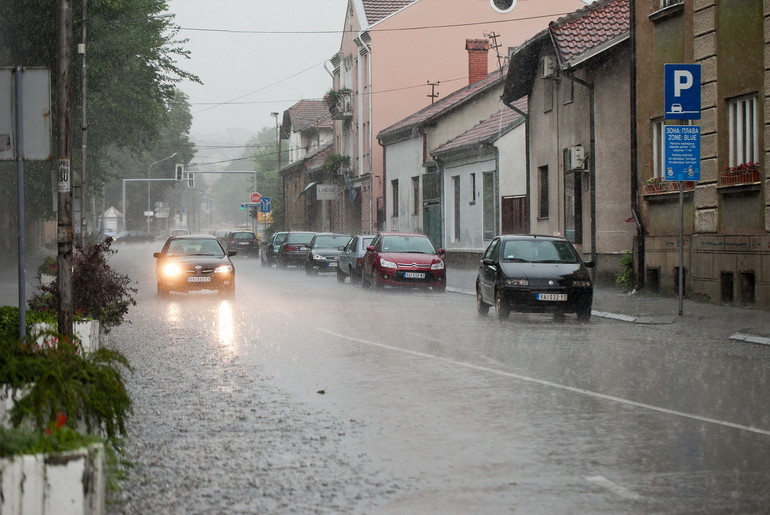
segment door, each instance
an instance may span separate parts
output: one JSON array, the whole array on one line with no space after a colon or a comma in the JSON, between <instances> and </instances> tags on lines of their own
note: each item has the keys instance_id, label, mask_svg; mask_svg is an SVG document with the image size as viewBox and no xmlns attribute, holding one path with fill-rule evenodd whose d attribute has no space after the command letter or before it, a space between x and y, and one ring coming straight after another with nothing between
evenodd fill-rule
<instances>
[{"instance_id":1,"label":"door","mask_svg":"<svg viewBox=\"0 0 770 515\"><path fill-rule=\"evenodd\" d=\"M507 196L501 198L501 230L502 234L528 234L529 232L527 200L526 196Z\"/></svg>"}]
</instances>

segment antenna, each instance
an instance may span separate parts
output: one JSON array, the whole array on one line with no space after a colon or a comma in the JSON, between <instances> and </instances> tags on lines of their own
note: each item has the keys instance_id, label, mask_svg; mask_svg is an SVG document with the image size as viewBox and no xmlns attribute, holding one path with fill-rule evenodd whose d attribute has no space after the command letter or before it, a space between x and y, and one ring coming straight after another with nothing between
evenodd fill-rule
<instances>
[{"instance_id":1,"label":"antenna","mask_svg":"<svg viewBox=\"0 0 770 515\"><path fill-rule=\"evenodd\" d=\"M440 94L436 91L436 87L440 84L440 80L434 83L427 81L427 84L432 87L431 88L431 93L426 96L430 98L431 98L431 104L434 103L435 97L436 99L439 95Z\"/></svg>"},{"instance_id":2,"label":"antenna","mask_svg":"<svg viewBox=\"0 0 770 515\"><path fill-rule=\"evenodd\" d=\"M492 39L492 43L490 45L491 49L495 50L498 62L498 68L502 75L503 62L508 58L503 56L499 53L499 49L502 45L498 43L498 39L501 35L496 33L493 31L491 32L484 32L483 36L487 38Z\"/></svg>"}]
</instances>

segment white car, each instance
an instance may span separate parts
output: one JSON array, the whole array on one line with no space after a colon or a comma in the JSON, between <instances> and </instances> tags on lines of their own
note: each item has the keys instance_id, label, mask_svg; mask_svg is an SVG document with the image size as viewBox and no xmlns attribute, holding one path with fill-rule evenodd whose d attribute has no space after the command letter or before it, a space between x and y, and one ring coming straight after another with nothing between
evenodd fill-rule
<instances>
[{"instance_id":1,"label":"white car","mask_svg":"<svg viewBox=\"0 0 770 515\"><path fill-rule=\"evenodd\" d=\"M363 263L363 257L366 251L366 247L370 245L375 236L367 234L365 235L354 235L346 245L341 255L338 256L338 261L337 278L339 282L344 282L347 277L350 277L351 283L360 282Z\"/></svg>"}]
</instances>

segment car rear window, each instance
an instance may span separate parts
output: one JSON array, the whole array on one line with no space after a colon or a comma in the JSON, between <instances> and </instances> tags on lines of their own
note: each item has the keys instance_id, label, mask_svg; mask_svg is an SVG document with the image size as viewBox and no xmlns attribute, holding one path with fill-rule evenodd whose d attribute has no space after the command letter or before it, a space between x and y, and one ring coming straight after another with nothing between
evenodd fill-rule
<instances>
[{"instance_id":1,"label":"car rear window","mask_svg":"<svg viewBox=\"0 0 770 515\"><path fill-rule=\"evenodd\" d=\"M318 236L315 241L314 246L316 248L335 248L339 246L343 245L349 241L349 236L333 235L326 235L324 236Z\"/></svg>"},{"instance_id":2,"label":"car rear window","mask_svg":"<svg viewBox=\"0 0 770 515\"><path fill-rule=\"evenodd\" d=\"M233 233L232 238L236 240L240 240L251 241L256 239L256 237L253 233L245 232L241 232L237 233Z\"/></svg>"},{"instance_id":3,"label":"car rear window","mask_svg":"<svg viewBox=\"0 0 770 515\"><path fill-rule=\"evenodd\" d=\"M309 243L312 239L315 233L289 233L287 241L291 243Z\"/></svg>"}]
</instances>

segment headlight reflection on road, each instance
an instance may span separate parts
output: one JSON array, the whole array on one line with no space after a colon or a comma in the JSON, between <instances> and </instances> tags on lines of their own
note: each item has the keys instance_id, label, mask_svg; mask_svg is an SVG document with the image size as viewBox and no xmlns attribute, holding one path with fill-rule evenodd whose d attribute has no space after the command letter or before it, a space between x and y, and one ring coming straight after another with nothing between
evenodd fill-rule
<instances>
[{"instance_id":1,"label":"headlight reflection on road","mask_svg":"<svg viewBox=\"0 0 770 515\"><path fill-rule=\"evenodd\" d=\"M234 315L232 302L228 300L224 300L219 303L217 312L216 329L219 342L222 346L231 347L235 347Z\"/></svg>"},{"instance_id":2,"label":"headlight reflection on road","mask_svg":"<svg viewBox=\"0 0 770 515\"><path fill-rule=\"evenodd\" d=\"M181 311L179 302L168 302L165 304L166 308L166 314L165 318L167 323L178 323L180 320Z\"/></svg>"}]
</instances>

